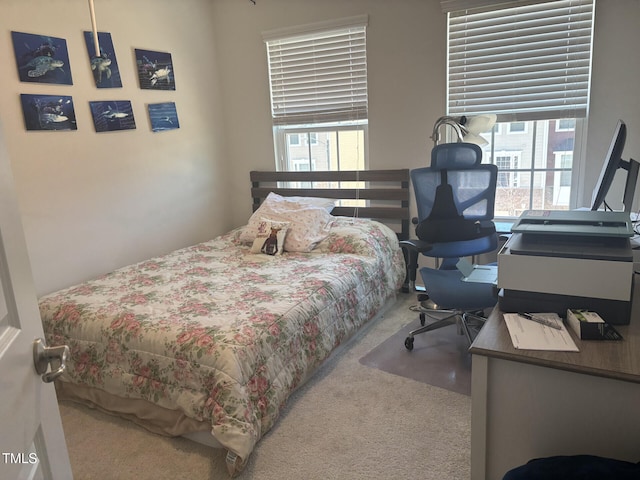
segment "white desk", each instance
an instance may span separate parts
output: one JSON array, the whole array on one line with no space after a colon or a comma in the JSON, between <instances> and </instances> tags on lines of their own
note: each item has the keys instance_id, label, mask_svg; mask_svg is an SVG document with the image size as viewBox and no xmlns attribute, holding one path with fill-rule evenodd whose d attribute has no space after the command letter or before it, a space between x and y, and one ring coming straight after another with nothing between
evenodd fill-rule
<instances>
[{"instance_id":1,"label":"white desk","mask_svg":"<svg viewBox=\"0 0 640 480\"><path fill-rule=\"evenodd\" d=\"M532 459L557 455L591 454L635 462L640 461L640 304L640 300L634 302L630 326L615 326L625 339L621 342L575 341L581 352L539 352L514 349L501 313L496 308L470 348L472 356L471 480L500 480L507 471Z\"/></svg>"}]
</instances>

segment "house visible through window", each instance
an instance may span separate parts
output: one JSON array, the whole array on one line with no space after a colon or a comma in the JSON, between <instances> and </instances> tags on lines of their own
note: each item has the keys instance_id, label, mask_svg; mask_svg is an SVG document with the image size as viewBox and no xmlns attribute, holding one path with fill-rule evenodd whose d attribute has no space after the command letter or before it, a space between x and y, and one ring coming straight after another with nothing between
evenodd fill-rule
<instances>
[{"instance_id":1,"label":"house visible through window","mask_svg":"<svg viewBox=\"0 0 640 480\"><path fill-rule=\"evenodd\" d=\"M526 133L526 126L527 126L525 122L512 122L508 124L508 131L509 133L518 134Z\"/></svg>"},{"instance_id":2,"label":"house visible through window","mask_svg":"<svg viewBox=\"0 0 640 480\"><path fill-rule=\"evenodd\" d=\"M442 7L448 14L449 33L448 68L448 116L496 113L499 121L492 131L482 135L490 143L483 148L483 162L497 164L499 171L495 216L518 216L527 209L569 209L577 206L572 189L574 169L582 160L573 153L586 124L591 66L591 46L594 0L529 1L520 6L512 7L496 0L469 1L463 0L441 0Z\"/></svg>"},{"instance_id":3,"label":"house visible through window","mask_svg":"<svg viewBox=\"0 0 640 480\"><path fill-rule=\"evenodd\" d=\"M505 128L499 129L494 127L494 131L481 135L490 142L483 148L483 163L495 163L499 168L496 198L496 216L518 216L526 209L569 209L571 191L575 136L575 128L557 128L560 120L539 120L526 122L517 122L522 133L516 134L508 122ZM570 121L562 124L566 126L575 124L575 118Z\"/></svg>"},{"instance_id":4,"label":"house visible through window","mask_svg":"<svg viewBox=\"0 0 640 480\"><path fill-rule=\"evenodd\" d=\"M275 150L276 154L276 168L283 171L320 170L361 170L367 168L367 122L366 16L358 16L330 22L297 28L267 32L263 36L267 47Z\"/></svg>"},{"instance_id":5,"label":"house visible through window","mask_svg":"<svg viewBox=\"0 0 640 480\"><path fill-rule=\"evenodd\" d=\"M518 185L518 178L517 176L518 160L521 154L517 152L500 152L495 157L494 163L498 166L499 170L497 183L498 187L504 188L517 187Z\"/></svg>"}]
</instances>

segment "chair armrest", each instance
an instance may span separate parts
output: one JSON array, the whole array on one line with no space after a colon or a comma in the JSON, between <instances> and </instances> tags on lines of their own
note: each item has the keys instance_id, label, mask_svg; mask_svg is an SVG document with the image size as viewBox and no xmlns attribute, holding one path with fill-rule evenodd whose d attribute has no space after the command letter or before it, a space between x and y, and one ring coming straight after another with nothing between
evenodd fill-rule
<instances>
[{"instance_id":1,"label":"chair armrest","mask_svg":"<svg viewBox=\"0 0 640 480\"><path fill-rule=\"evenodd\" d=\"M433 248L431 243L417 239L402 240L398 243L405 253L405 258L407 262L407 277L409 281L409 285L403 287L403 291L414 290L417 273L418 259L419 254L426 252Z\"/></svg>"},{"instance_id":2,"label":"chair armrest","mask_svg":"<svg viewBox=\"0 0 640 480\"><path fill-rule=\"evenodd\" d=\"M426 241L421 240L417 239L411 239L405 240L399 242L400 247L411 251L415 251L417 253L423 253L428 251L432 249L432 244Z\"/></svg>"}]
</instances>

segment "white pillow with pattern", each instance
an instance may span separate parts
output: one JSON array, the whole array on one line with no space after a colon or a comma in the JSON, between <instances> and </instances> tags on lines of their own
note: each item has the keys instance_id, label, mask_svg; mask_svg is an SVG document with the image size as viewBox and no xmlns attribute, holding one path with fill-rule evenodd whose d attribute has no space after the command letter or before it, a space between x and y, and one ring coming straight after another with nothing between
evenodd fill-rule
<instances>
[{"instance_id":1,"label":"white pillow with pattern","mask_svg":"<svg viewBox=\"0 0 640 480\"><path fill-rule=\"evenodd\" d=\"M284 243L284 250L291 252L310 252L323 240L329 235L334 218L325 208L297 202L292 202L285 200L265 201L251 216L240 237L241 243L252 244L257 236L260 223L263 219L279 222L288 222L289 225Z\"/></svg>"}]
</instances>

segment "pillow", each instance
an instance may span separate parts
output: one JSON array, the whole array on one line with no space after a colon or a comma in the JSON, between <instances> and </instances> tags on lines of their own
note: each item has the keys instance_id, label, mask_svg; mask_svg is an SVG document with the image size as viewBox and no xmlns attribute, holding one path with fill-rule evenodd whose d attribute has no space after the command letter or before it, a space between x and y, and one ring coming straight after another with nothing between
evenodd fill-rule
<instances>
[{"instance_id":1,"label":"pillow","mask_svg":"<svg viewBox=\"0 0 640 480\"><path fill-rule=\"evenodd\" d=\"M369 231L370 227L366 224L367 220L356 218L337 217L336 222L332 225L329 236L318 244L315 251L319 253L336 253L359 254L370 255L376 253L370 244Z\"/></svg>"},{"instance_id":2,"label":"pillow","mask_svg":"<svg viewBox=\"0 0 640 480\"><path fill-rule=\"evenodd\" d=\"M318 244L313 253L342 253L372 256L382 256L387 255L398 248L398 239L396 233L385 225L373 220L338 216L333 223L328 237Z\"/></svg>"},{"instance_id":3,"label":"pillow","mask_svg":"<svg viewBox=\"0 0 640 480\"><path fill-rule=\"evenodd\" d=\"M291 252L311 252L317 244L328 236L334 218L325 208L284 200L266 201L251 216L240 237L240 243L252 244L257 236L260 222L264 219L268 219L274 222L288 222L289 226L284 241L284 250Z\"/></svg>"},{"instance_id":4,"label":"pillow","mask_svg":"<svg viewBox=\"0 0 640 480\"><path fill-rule=\"evenodd\" d=\"M257 235L253 242L251 249L251 253L257 254L276 255L282 254L284 247L284 243L289 224L288 222L274 222L267 219L263 219L259 222Z\"/></svg>"},{"instance_id":5,"label":"pillow","mask_svg":"<svg viewBox=\"0 0 640 480\"><path fill-rule=\"evenodd\" d=\"M324 208L330 214L335 207L335 200L325 198L317 197L293 196L282 196L271 191L262 203L267 202L286 201Z\"/></svg>"}]
</instances>

